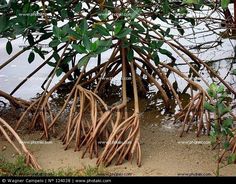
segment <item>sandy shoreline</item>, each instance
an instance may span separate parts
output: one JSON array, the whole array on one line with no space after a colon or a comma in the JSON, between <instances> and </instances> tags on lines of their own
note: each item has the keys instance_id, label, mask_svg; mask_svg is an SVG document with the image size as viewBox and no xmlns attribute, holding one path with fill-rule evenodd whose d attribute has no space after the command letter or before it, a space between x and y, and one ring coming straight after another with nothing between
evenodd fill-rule
<instances>
[{"instance_id":1,"label":"sandy shoreline","mask_svg":"<svg viewBox=\"0 0 236 184\"><path fill-rule=\"evenodd\" d=\"M208 136L202 136L198 139L193 132L186 135L180 139L178 130L168 129L159 125L143 123L142 128L141 140L142 154L142 166L138 168L134 159L132 163L126 162L122 165L118 166L112 165L104 169L114 175L137 176L174 176L179 175L214 176L214 173L216 166L214 158L215 152L211 150L211 147ZM39 133L32 133L34 134L29 134L22 137L28 147L33 153L38 160L39 164L45 169L60 169L71 168L80 170L88 166L94 167L96 164L96 159L90 159L86 155L84 159L81 159L82 152L74 152L73 143L68 150L64 151L63 146L60 140L54 138L47 142L39 139ZM12 155L16 153L9 144L1 138L0 147L7 146L3 152L1 148L1 155L10 160L12 160ZM230 165L221 169L221 175L228 176L236 175L236 165Z\"/></svg>"}]
</instances>

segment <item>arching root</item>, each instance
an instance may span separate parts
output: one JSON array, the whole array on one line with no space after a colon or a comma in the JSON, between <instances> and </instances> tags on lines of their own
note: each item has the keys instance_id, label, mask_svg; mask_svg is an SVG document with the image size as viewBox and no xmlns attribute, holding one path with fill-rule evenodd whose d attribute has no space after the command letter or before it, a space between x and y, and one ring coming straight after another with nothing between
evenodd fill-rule
<instances>
[{"instance_id":1,"label":"arching root","mask_svg":"<svg viewBox=\"0 0 236 184\"><path fill-rule=\"evenodd\" d=\"M30 166L36 170L40 170L41 168L34 156L30 152L26 147L22 140L21 139L11 126L4 120L1 117L0 119L0 130L6 139L14 148L19 154L24 155L26 160L26 164ZM16 140L19 145L19 146L16 146L16 145L10 137L8 131L11 133ZM20 146L20 148L18 147Z\"/></svg>"},{"instance_id":2,"label":"arching root","mask_svg":"<svg viewBox=\"0 0 236 184\"><path fill-rule=\"evenodd\" d=\"M115 125L107 142L104 150L99 158L97 162L98 165L101 164L108 166L115 157L117 157L116 165L122 164L125 158L128 158L128 160L131 160L134 156L135 151L137 155L137 165L141 167L141 150L139 141L140 137L139 111L138 96L136 80L136 74L134 68L133 62L129 65L131 65L132 80L133 84L134 98L134 107L135 107L133 115L126 119L120 123L121 120L120 115L120 111L117 112L117 116Z\"/></svg>"},{"instance_id":3,"label":"arching root","mask_svg":"<svg viewBox=\"0 0 236 184\"><path fill-rule=\"evenodd\" d=\"M204 121L204 114L205 114L207 119L208 119L208 115L206 111L204 110L204 106L203 106L206 99L206 95L204 91L201 92L198 92L195 96L194 95L188 104L187 104L183 110L176 114L176 121L180 120L182 123L182 130L180 136L183 136L183 134L186 130L187 133L195 121L196 125L197 123L197 135L198 137L201 133L203 129L207 129L207 134L209 134L211 126L210 121L206 121L206 127L208 128L205 128ZM187 125L187 129L186 127Z\"/></svg>"}]
</instances>

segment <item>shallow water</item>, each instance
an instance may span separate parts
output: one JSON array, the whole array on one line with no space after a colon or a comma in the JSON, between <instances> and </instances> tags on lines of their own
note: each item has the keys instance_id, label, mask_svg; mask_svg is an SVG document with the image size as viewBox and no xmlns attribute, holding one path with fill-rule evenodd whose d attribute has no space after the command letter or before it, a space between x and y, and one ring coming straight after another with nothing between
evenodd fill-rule
<instances>
[{"instance_id":1,"label":"shallow water","mask_svg":"<svg viewBox=\"0 0 236 184\"><path fill-rule=\"evenodd\" d=\"M212 67L216 70L221 77L226 77L226 79L230 84L235 86L236 82L235 77L227 73L230 68L236 68L236 60L232 59L224 60L224 58L228 58L236 56L234 51L236 43L235 40L223 39L221 45L207 50L206 49L200 50L190 50L193 52L200 58L207 61L223 59L218 62L212 63ZM44 61L36 54L35 61L30 64L29 65L27 61L30 50L26 52L17 58L4 68L0 70L0 89L9 93L30 73L38 66ZM37 93L42 92L41 85L53 68L47 65L39 71L24 84L14 95L21 98L28 99L34 97ZM194 37L180 38L177 40L187 47L192 47L215 39L218 37L216 35L204 36L200 32L199 34L195 33ZM0 56L1 54L0 64L4 63L8 59L17 52L21 50L22 45L27 45L22 39L18 39L12 42L13 48L13 52L10 57L6 52L5 47L7 39L0 39ZM173 53L176 59L176 64L179 70L187 75L189 74L189 68L177 54ZM170 75L170 81L175 82L173 81L178 80L178 84L180 89L186 87L186 82L178 77L177 75ZM200 73L208 82L212 82L212 80L208 73L204 69L200 68ZM115 84L120 84L120 80L121 75L120 74L111 81ZM102 55L102 61L105 61L109 58L110 52L108 51ZM96 58L92 58L89 64L88 69L92 68L94 63L96 63ZM204 30L204 25L201 24L195 28L200 31ZM53 81L51 86L57 82L60 78L56 77ZM165 61L167 59L163 56L161 56L161 61ZM200 82L203 87L206 87L204 83ZM190 32L190 29L186 29L186 33ZM177 31L173 29L173 35ZM194 80L200 80L197 76Z\"/></svg>"},{"instance_id":2,"label":"shallow water","mask_svg":"<svg viewBox=\"0 0 236 184\"><path fill-rule=\"evenodd\" d=\"M185 36L178 36L178 31L171 27L171 34L176 35L175 38L182 44L197 56L205 61L210 61L209 65L211 65L214 70L231 85L236 89L236 77L232 75L229 71L236 67L236 61L235 57L236 53L236 40L230 39L223 39L216 34L212 34L212 31L208 31L207 26L213 28L217 34L226 30L220 28L220 23L213 23L208 19L203 21L196 21L197 26L193 27L189 22L182 25L185 31ZM27 63L28 56L30 51L27 51L17 58L4 68L0 70L0 89L8 93L10 93L23 79L43 62L43 59L36 54L35 61L30 64ZM32 77L28 79L26 83L13 95L25 99L29 99L35 97L37 93L41 93L43 91L41 85L53 68L48 65L46 65ZM10 56L6 53L5 46L8 39L0 39L0 65L2 64L13 55L22 49L22 47L27 45L27 42L20 38L12 41L13 48L13 52ZM173 55L176 59L175 65L181 72L190 77L195 81L199 82L204 88L207 88L206 84L198 77L192 74L188 66L178 54L173 51ZM171 74L169 78L171 83L178 81L178 89L181 93L188 83L175 74ZM162 101L158 99L155 99L155 94L157 90L154 86L150 86L150 97L151 97L148 105L159 106L161 105ZM209 83L217 80L211 77L207 71L203 68L199 68L199 72L204 79ZM191 14L188 16L203 17L209 14L210 10L206 10L203 12L197 12L195 15ZM104 62L109 59L111 52L108 51L102 54L102 61ZM112 81L113 84L120 85L121 72ZM88 65L88 70L92 68L96 62L96 58L92 58ZM55 77L50 86L54 85L59 81L60 77ZM160 54L160 61L168 61L168 58ZM220 41L219 45L215 47L211 47L214 43L215 40ZM170 27L170 26L162 22L161 24L164 29ZM190 49L203 44L203 49ZM211 16L218 18L222 18L219 14L215 13ZM188 95L183 94L183 100L188 100ZM183 55L190 63L192 61L187 57ZM47 40L42 44L48 44L49 40ZM171 50L167 45L163 46ZM47 52L51 50L46 48ZM46 59L50 56L47 54ZM204 49L209 46L211 48ZM226 58L232 58L230 59L224 59ZM0 100L2 100L1 96Z\"/></svg>"}]
</instances>

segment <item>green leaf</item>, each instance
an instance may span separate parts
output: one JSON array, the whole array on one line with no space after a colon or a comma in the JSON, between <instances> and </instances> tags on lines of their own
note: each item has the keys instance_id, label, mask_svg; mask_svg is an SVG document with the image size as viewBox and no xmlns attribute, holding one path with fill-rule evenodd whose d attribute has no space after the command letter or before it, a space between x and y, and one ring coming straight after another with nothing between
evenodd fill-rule
<instances>
[{"instance_id":1,"label":"green leaf","mask_svg":"<svg viewBox=\"0 0 236 184\"><path fill-rule=\"evenodd\" d=\"M130 41L131 45L135 45L133 44L138 43L140 42L138 33L136 32L138 31L132 31L130 35Z\"/></svg>"},{"instance_id":2,"label":"green leaf","mask_svg":"<svg viewBox=\"0 0 236 184\"><path fill-rule=\"evenodd\" d=\"M62 68L58 68L56 71L56 76L58 77L62 74L63 70Z\"/></svg>"},{"instance_id":3,"label":"green leaf","mask_svg":"<svg viewBox=\"0 0 236 184\"><path fill-rule=\"evenodd\" d=\"M86 48L81 45L73 44L72 43L72 48L76 50L79 54L82 54L87 53Z\"/></svg>"},{"instance_id":4,"label":"green leaf","mask_svg":"<svg viewBox=\"0 0 236 184\"><path fill-rule=\"evenodd\" d=\"M223 145L224 149L228 150L226 149L228 149L230 145L229 141L225 141Z\"/></svg>"},{"instance_id":5,"label":"green leaf","mask_svg":"<svg viewBox=\"0 0 236 184\"><path fill-rule=\"evenodd\" d=\"M156 48L158 49L162 47L164 43L164 41L158 41L156 44Z\"/></svg>"},{"instance_id":6,"label":"green leaf","mask_svg":"<svg viewBox=\"0 0 236 184\"><path fill-rule=\"evenodd\" d=\"M31 63L34 61L35 57L35 55L33 51L31 51L28 57L28 62Z\"/></svg>"},{"instance_id":7,"label":"green leaf","mask_svg":"<svg viewBox=\"0 0 236 184\"><path fill-rule=\"evenodd\" d=\"M115 25L114 32L116 36L120 31L121 31L124 24L124 22L122 21L117 21L116 23L115 21Z\"/></svg>"},{"instance_id":8,"label":"green leaf","mask_svg":"<svg viewBox=\"0 0 236 184\"><path fill-rule=\"evenodd\" d=\"M128 49L127 56L128 63L129 62L131 62L132 61L134 57L134 53L133 49Z\"/></svg>"},{"instance_id":9,"label":"green leaf","mask_svg":"<svg viewBox=\"0 0 236 184\"><path fill-rule=\"evenodd\" d=\"M12 53L12 45L10 41L8 41L6 45L6 50L9 55Z\"/></svg>"},{"instance_id":10,"label":"green leaf","mask_svg":"<svg viewBox=\"0 0 236 184\"><path fill-rule=\"evenodd\" d=\"M99 48L100 47L106 47L110 48L112 44L112 39L107 39L109 40L97 40Z\"/></svg>"},{"instance_id":11,"label":"green leaf","mask_svg":"<svg viewBox=\"0 0 236 184\"><path fill-rule=\"evenodd\" d=\"M207 90L209 95L214 98L218 97L217 96L217 91L216 93L217 87L218 86L214 83L210 84L210 86L208 90Z\"/></svg>"},{"instance_id":12,"label":"green leaf","mask_svg":"<svg viewBox=\"0 0 236 184\"><path fill-rule=\"evenodd\" d=\"M110 34L108 30L102 26L100 25L96 25L95 29L102 35L105 36L110 36Z\"/></svg>"},{"instance_id":13,"label":"green leaf","mask_svg":"<svg viewBox=\"0 0 236 184\"><path fill-rule=\"evenodd\" d=\"M55 1L61 5L64 5L65 4L65 0L57 0Z\"/></svg>"},{"instance_id":14,"label":"green leaf","mask_svg":"<svg viewBox=\"0 0 236 184\"><path fill-rule=\"evenodd\" d=\"M52 40L49 44L49 46L53 48L53 47L57 47L60 43L60 41L56 39L57 40Z\"/></svg>"},{"instance_id":15,"label":"green leaf","mask_svg":"<svg viewBox=\"0 0 236 184\"><path fill-rule=\"evenodd\" d=\"M35 42L34 43L34 38L32 34L28 34L28 38L27 36L28 40L30 46L33 46Z\"/></svg>"},{"instance_id":16,"label":"green leaf","mask_svg":"<svg viewBox=\"0 0 236 184\"><path fill-rule=\"evenodd\" d=\"M77 39L81 40L82 39L82 35L75 31L70 28L68 28L66 32L67 32L69 37L68 38L72 36L73 37L75 38L73 39L79 40Z\"/></svg>"},{"instance_id":17,"label":"green leaf","mask_svg":"<svg viewBox=\"0 0 236 184\"><path fill-rule=\"evenodd\" d=\"M164 34L164 35L169 36L171 29L169 28L167 28Z\"/></svg>"},{"instance_id":18,"label":"green leaf","mask_svg":"<svg viewBox=\"0 0 236 184\"><path fill-rule=\"evenodd\" d=\"M234 135L232 131L231 132L230 128L222 128L222 133L223 135L229 137L227 136L234 137Z\"/></svg>"},{"instance_id":19,"label":"green leaf","mask_svg":"<svg viewBox=\"0 0 236 184\"><path fill-rule=\"evenodd\" d=\"M214 145L215 144L217 140L216 133L212 130L211 129L210 136L211 144Z\"/></svg>"},{"instance_id":20,"label":"green leaf","mask_svg":"<svg viewBox=\"0 0 236 184\"><path fill-rule=\"evenodd\" d=\"M53 34L56 36L54 37L60 38L61 33L61 29L54 25L53 28Z\"/></svg>"},{"instance_id":21,"label":"green leaf","mask_svg":"<svg viewBox=\"0 0 236 184\"><path fill-rule=\"evenodd\" d=\"M59 54L55 51L53 53L53 57L56 62L60 60L60 58ZM55 66L56 66L56 65L55 64Z\"/></svg>"},{"instance_id":22,"label":"green leaf","mask_svg":"<svg viewBox=\"0 0 236 184\"><path fill-rule=\"evenodd\" d=\"M80 2L78 2L74 10L76 11L74 12L80 12L82 8L82 3Z\"/></svg>"},{"instance_id":23,"label":"green leaf","mask_svg":"<svg viewBox=\"0 0 236 184\"><path fill-rule=\"evenodd\" d=\"M139 33L141 33L145 32L145 28L144 30L143 26L142 26L138 23L133 21L129 24L132 26L134 26L134 28L136 28Z\"/></svg>"},{"instance_id":24,"label":"green leaf","mask_svg":"<svg viewBox=\"0 0 236 184\"><path fill-rule=\"evenodd\" d=\"M55 67L56 65L56 63L51 62L47 62L48 65L52 67Z\"/></svg>"},{"instance_id":25,"label":"green leaf","mask_svg":"<svg viewBox=\"0 0 236 184\"><path fill-rule=\"evenodd\" d=\"M160 47L165 43L162 41L152 41L150 44L150 46L153 50L158 49L162 48Z\"/></svg>"},{"instance_id":26,"label":"green leaf","mask_svg":"<svg viewBox=\"0 0 236 184\"><path fill-rule=\"evenodd\" d=\"M152 28L155 30L159 30L160 28L160 24L154 24Z\"/></svg>"},{"instance_id":27,"label":"green leaf","mask_svg":"<svg viewBox=\"0 0 236 184\"><path fill-rule=\"evenodd\" d=\"M228 157L228 164L232 164L235 163L236 159L236 153L232 154Z\"/></svg>"},{"instance_id":28,"label":"green leaf","mask_svg":"<svg viewBox=\"0 0 236 184\"><path fill-rule=\"evenodd\" d=\"M114 31L114 29L113 25L109 24L110 23L105 23L106 30L107 29L110 33L110 31Z\"/></svg>"},{"instance_id":29,"label":"green leaf","mask_svg":"<svg viewBox=\"0 0 236 184\"><path fill-rule=\"evenodd\" d=\"M169 3L168 0L164 0L163 5L162 3L162 7L164 14L168 14L170 11Z\"/></svg>"},{"instance_id":30,"label":"green leaf","mask_svg":"<svg viewBox=\"0 0 236 184\"><path fill-rule=\"evenodd\" d=\"M162 54L167 56L170 57L172 56L172 53L165 49L163 49L159 48L159 52Z\"/></svg>"},{"instance_id":31,"label":"green leaf","mask_svg":"<svg viewBox=\"0 0 236 184\"><path fill-rule=\"evenodd\" d=\"M230 0L221 0L221 7L224 9L226 9L228 6L230 2Z\"/></svg>"},{"instance_id":32,"label":"green leaf","mask_svg":"<svg viewBox=\"0 0 236 184\"><path fill-rule=\"evenodd\" d=\"M0 33L4 31L6 29L7 25L7 20L6 16L0 16Z\"/></svg>"},{"instance_id":33,"label":"green leaf","mask_svg":"<svg viewBox=\"0 0 236 184\"><path fill-rule=\"evenodd\" d=\"M158 52L154 52L152 56L153 56L153 60L157 66L160 62L160 59L157 53Z\"/></svg>"},{"instance_id":34,"label":"green leaf","mask_svg":"<svg viewBox=\"0 0 236 184\"><path fill-rule=\"evenodd\" d=\"M27 26L34 26L37 21L37 17L35 16L28 16L27 21Z\"/></svg>"},{"instance_id":35,"label":"green leaf","mask_svg":"<svg viewBox=\"0 0 236 184\"><path fill-rule=\"evenodd\" d=\"M87 50L91 50L91 44L92 44L90 40L87 35L84 35L82 41L84 46Z\"/></svg>"},{"instance_id":36,"label":"green leaf","mask_svg":"<svg viewBox=\"0 0 236 184\"><path fill-rule=\"evenodd\" d=\"M222 116L227 113L230 112L230 108L225 106L223 103L217 103L216 106L219 112L219 115Z\"/></svg>"},{"instance_id":37,"label":"green leaf","mask_svg":"<svg viewBox=\"0 0 236 184\"><path fill-rule=\"evenodd\" d=\"M99 54L106 51L107 50L112 46L112 40L110 39L108 40L96 40L95 44L96 42L96 49L92 51L96 54Z\"/></svg>"},{"instance_id":38,"label":"green leaf","mask_svg":"<svg viewBox=\"0 0 236 184\"><path fill-rule=\"evenodd\" d=\"M114 11L115 7L114 8L113 0L107 0L106 3L108 9L112 11Z\"/></svg>"},{"instance_id":39,"label":"green leaf","mask_svg":"<svg viewBox=\"0 0 236 184\"><path fill-rule=\"evenodd\" d=\"M192 26L195 26L196 25L195 20L194 18L188 18L184 19L186 20L192 24Z\"/></svg>"},{"instance_id":40,"label":"green leaf","mask_svg":"<svg viewBox=\"0 0 236 184\"><path fill-rule=\"evenodd\" d=\"M185 32L183 28L179 25L177 25L177 29L180 34L183 35L184 35Z\"/></svg>"},{"instance_id":41,"label":"green leaf","mask_svg":"<svg viewBox=\"0 0 236 184\"><path fill-rule=\"evenodd\" d=\"M228 128L226 128L225 131L226 131L226 135L230 135L228 136L233 137L235 136L233 132Z\"/></svg>"},{"instance_id":42,"label":"green leaf","mask_svg":"<svg viewBox=\"0 0 236 184\"><path fill-rule=\"evenodd\" d=\"M42 51L36 47L34 47L34 51L38 54L39 54L39 56L43 59L45 59L45 57Z\"/></svg>"},{"instance_id":43,"label":"green leaf","mask_svg":"<svg viewBox=\"0 0 236 184\"><path fill-rule=\"evenodd\" d=\"M24 13L28 13L30 8L30 3L25 3L27 4L24 4L22 13L23 12Z\"/></svg>"},{"instance_id":44,"label":"green leaf","mask_svg":"<svg viewBox=\"0 0 236 184\"><path fill-rule=\"evenodd\" d=\"M235 68L232 72L233 75L236 75L236 70Z\"/></svg>"},{"instance_id":45,"label":"green leaf","mask_svg":"<svg viewBox=\"0 0 236 184\"><path fill-rule=\"evenodd\" d=\"M93 42L95 43L91 43L91 49L90 47L91 52L95 52L97 49L98 48L97 41Z\"/></svg>"},{"instance_id":46,"label":"green leaf","mask_svg":"<svg viewBox=\"0 0 236 184\"><path fill-rule=\"evenodd\" d=\"M210 85L210 89L214 91L218 90L217 89L217 85L215 83L211 83Z\"/></svg>"},{"instance_id":47,"label":"green leaf","mask_svg":"<svg viewBox=\"0 0 236 184\"><path fill-rule=\"evenodd\" d=\"M54 33L50 32L48 33L44 33L40 38L40 40L45 40L51 37L53 34Z\"/></svg>"},{"instance_id":48,"label":"green leaf","mask_svg":"<svg viewBox=\"0 0 236 184\"><path fill-rule=\"evenodd\" d=\"M209 103L207 102L204 103L204 108L209 111L211 112L215 112L215 107Z\"/></svg>"},{"instance_id":49,"label":"green leaf","mask_svg":"<svg viewBox=\"0 0 236 184\"><path fill-rule=\"evenodd\" d=\"M120 39L125 37L129 34L130 34L132 30L129 28L125 28L119 32L116 36L116 37Z\"/></svg>"},{"instance_id":50,"label":"green leaf","mask_svg":"<svg viewBox=\"0 0 236 184\"><path fill-rule=\"evenodd\" d=\"M226 128L231 128L233 124L233 120L230 118L228 118L224 120L223 123L223 127Z\"/></svg>"},{"instance_id":51,"label":"green leaf","mask_svg":"<svg viewBox=\"0 0 236 184\"><path fill-rule=\"evenodd\" d=\"M182 14L186 15L188 12L187 8L185 7L180 7L179 12L181 14ZM184 19L187 20L187 19L188 18Z\"/></svg>"},{"instance_id":52,"label":"green leaf","mask_svg":"<svg viewBox=\"0 0 236 184\"><path fill-rule=\"evenodd\" d=\"M222 85L220 86L216 89L217 94L218 93L223 93L224 91L224 86Z\"/></svg>"},{"instance_id":53,"label":"green leaf","mask_svg":"<svg viewBox=\"0 0 236 184\"><path fill-rule=\"evenodd\" d=\"M212 91L214 90L208 89L207 90L207 91L210 97L216 98L216 92Z\"/></svg>"},{"instance_id":54,"label":"green leaf","mask_svg":"<svg viewBox=\"0 0 236 184\"><path fill-rule=\"evenodd\" d=\"M198 4L199 2L199 0L183 0L183 4Z\"/></svg>"},{"instance_id":55,"label":"green leaf","mask_svg":"<svg viewBox=\"0 0 236 184\"><path fill-rule=\"evenodd\" d=\"M139 13L140 15L141 10L137 8L131 8L131 15L130 16L131 20L133 20L138 17Z\"/></svg>"},{"instance_id":56,"label":"green leaf","mask_svg":"<svg viewBox=\"0 0 236 184\"><path fill-rule=\"evenodd\" d=\"M79 27L81 30L83 35L84 34L88 31L88 26L87 21L88 20L84 19L80 22Z\"/></svg>"},{"instance_id":57,"label":"green leaf","mask_svg":"<svg viewBox=\"0 0 236 184\"><path fill-rule=\"evenodd\" d=\"M140 52L145 51L148 53L152 52L152 49L150 47L142 46L141 45L140 49L141 47Z\"/></svg>"},{"instance_id":58,"label":"green leaf","mask_svg":"<svg viewBox=\"0 0 236 184\"><path fill-rule=\"evenodd\" d=\"M108 11L106 8L105 10L98 14L98 16L100 19L101 20L106 20L108 16L109 16Z\"/></svg>"},{"instance_id":59,"label":"green leaf","mask_svg":"<svg viewBox=\"0 0 236 184\"><path fill-rule=\"evenodd\" d=\"M82 57L79 61L77 67L78 65L78 69L79 69L83 66L87 65L87 64L91 58L91 57L95 57L97 55L94 55L90 53L91 54L88 54Z\"/></svg>"},{"instance_id":60,"label":"green leaf","mask_svg":"<svg viewBox=\"0 0 236 184\"><path fill-rule=\"evenodd\" d=\"M60 11L62 19L66 19L68 16L67 10L64 9Z\"/></svg>"}]
</instances>

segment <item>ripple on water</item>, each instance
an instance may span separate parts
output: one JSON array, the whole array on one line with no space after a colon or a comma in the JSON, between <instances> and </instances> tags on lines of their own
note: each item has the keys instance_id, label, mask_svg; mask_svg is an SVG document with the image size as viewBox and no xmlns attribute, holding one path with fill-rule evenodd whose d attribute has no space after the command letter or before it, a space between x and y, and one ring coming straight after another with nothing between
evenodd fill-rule
<instances>
[{"instance_id":1,"label":"ripple on water","mask_svg":"<svg viewBox=\"0 0 236 184\"><path fill-rule=\"evenodd\" d=\"M0 75L0 78L7 78L7 76L5 75Z\"/></svg>"}]
</instances>

